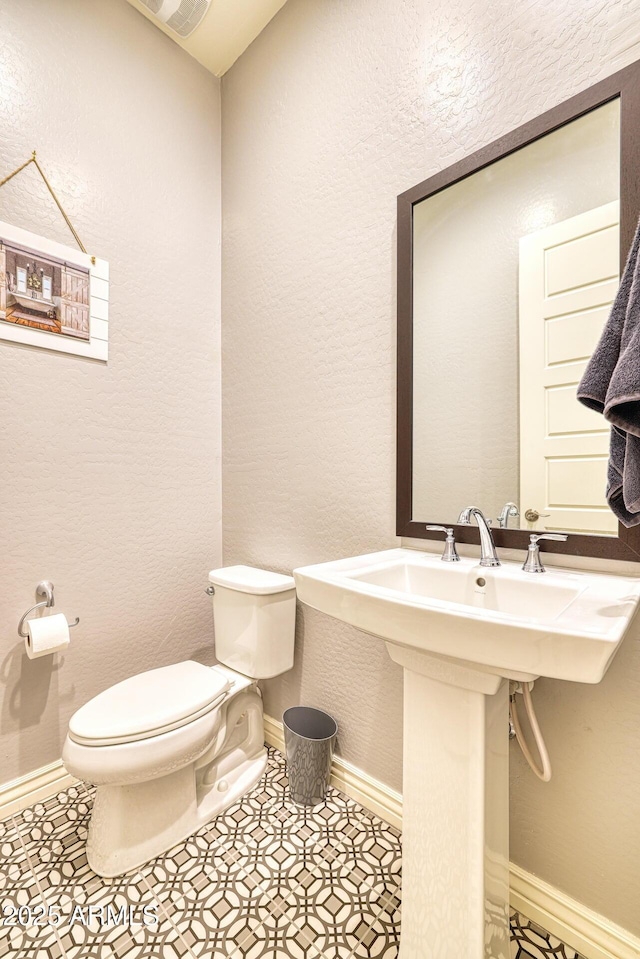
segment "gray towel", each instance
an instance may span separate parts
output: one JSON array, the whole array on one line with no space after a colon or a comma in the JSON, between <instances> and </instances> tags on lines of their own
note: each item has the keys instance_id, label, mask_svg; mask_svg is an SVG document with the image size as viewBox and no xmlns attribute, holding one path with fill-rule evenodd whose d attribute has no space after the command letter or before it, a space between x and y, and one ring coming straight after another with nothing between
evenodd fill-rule
<instances>
[{"instance_id":1,"label":"gray towel","mask_svg":"<svg viewBox=\"0 0 640 959\"><path fill-rule=\"evenodd\" d=\"M606 497L611 509L625 527L640 525L640 222L623 273L622 280L601 338L588 364L577 391L578 399L588 407L601 413L612 423Z\"/></svg>"}]
</instances>

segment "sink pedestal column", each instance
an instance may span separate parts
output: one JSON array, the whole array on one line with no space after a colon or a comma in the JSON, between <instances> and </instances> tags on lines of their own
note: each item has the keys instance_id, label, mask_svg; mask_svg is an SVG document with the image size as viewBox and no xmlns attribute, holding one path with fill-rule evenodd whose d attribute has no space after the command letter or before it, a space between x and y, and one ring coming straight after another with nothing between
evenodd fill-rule
<instances>
[{"instance_id":1,"label":"sink pedestal column","mask_svg":"<svg viewBox=\"0 0 640 959\"><path fill-rule=\"evenodd\" d=\"M508 779L508 681L488 673L387 642L390 657L404 667L403 882L400 959L509 959L508 899L509 892Z\"/></svg>"}]
</instances>

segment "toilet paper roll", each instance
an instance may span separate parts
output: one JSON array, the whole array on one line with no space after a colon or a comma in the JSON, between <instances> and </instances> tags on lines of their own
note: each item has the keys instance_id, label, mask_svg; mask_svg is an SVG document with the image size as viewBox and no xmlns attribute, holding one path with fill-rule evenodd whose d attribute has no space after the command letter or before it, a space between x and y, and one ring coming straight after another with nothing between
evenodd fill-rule
<instances>
[{"instance_id":1,"label":"toilet paper roll","mask_svg":"<svg viewBox=\"0 0 640 959\"><path fill-rule=\"evenodd\" d=\"M70 643L68 622L63 612L51 615L32 619L25 622L28 634L25 640L26 651L29 658L34 659L64 650Z\"/></svg>"}]
</instances>

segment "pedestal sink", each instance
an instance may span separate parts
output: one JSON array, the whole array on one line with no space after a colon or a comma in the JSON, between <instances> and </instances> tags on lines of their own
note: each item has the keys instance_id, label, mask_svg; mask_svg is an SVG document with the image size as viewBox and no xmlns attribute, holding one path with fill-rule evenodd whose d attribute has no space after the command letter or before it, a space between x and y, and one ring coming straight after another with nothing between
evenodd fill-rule
<instances>
[{"instance_id":1,"label":"pedestal sink","mask_svg":"<svg viewBox=\"0 0 640 959\"><path fill-rule=\"evenodd\" d=\"M509 959L508 911L508 680L530 681L542 676L588 683L601 681L639 605L640 580L622 576L548 568L544 575L527 574L513 562L488 570L469 558L453 564L442 563L438 555L401 548L294 570L298 598L304 603L384 640L391 658L404 667L403 903L400 959Z\"/></svg>"}]
</instances>

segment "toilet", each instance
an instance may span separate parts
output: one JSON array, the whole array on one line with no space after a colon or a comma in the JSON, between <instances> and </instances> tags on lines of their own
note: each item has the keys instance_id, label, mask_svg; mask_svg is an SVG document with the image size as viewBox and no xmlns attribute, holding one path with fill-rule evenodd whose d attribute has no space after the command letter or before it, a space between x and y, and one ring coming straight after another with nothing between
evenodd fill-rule
<instances>
[{"instance_id":1,"label":"toilet","mask_svg":"<svg viewBox=\"0 0 640 959\"><path fill-rule=\"evenodd\" d=\"M134 870L197 830L250 790L262 776L267 760L264 743L262 697L256 681L280 675L293 667L295 623L295 588L293 578L244 565L213 570L209 575L213 604L217 666L209 667L190 660L137 674L98 694L72 716L62 758L70 774L97 786L87 841L87 860L99 876L112 877Z\"/></svg>"}]
</instances>

